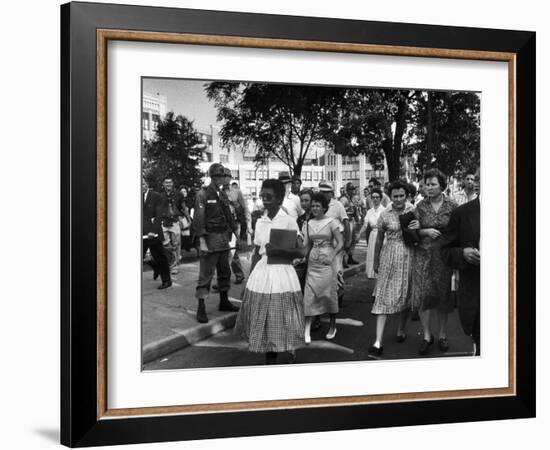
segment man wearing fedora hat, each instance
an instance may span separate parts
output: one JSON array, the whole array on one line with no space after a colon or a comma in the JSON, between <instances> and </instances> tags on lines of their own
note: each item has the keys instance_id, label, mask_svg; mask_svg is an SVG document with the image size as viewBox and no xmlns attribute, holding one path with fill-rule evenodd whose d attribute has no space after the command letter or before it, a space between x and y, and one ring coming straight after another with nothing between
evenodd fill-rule
<instances>
[{"instance_id":1,"label":"man wearing fedora hat","mask_svg":"<svg viewBox=\"0 0 550 450\"><path fill-rule=\"evenodd\" d=\"M286 194L282 205L283 209L293 218L296 219L303 213L300 202L300 197L292 193L292 189L293 179L288 172L284 171L279 173L278 178L285 186Z\"/></svg>"}]
</instances>

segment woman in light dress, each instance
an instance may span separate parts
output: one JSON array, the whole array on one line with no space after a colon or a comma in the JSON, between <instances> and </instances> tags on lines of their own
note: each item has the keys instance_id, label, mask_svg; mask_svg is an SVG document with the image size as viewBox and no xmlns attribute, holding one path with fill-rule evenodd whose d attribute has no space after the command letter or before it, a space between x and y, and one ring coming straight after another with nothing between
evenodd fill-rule
<instances>
[{"instance_id":1,"label":"woman in light dress","mask_svg":"<svg viewBox=\"0 0 550 450\"><path fill-rule=\"evenodd\" d=\"M328 208L328 201L322 193L314 193L311 199L311 219L304 224L303 232L305 249L308 255L308 262L304 298L304 314L306 319L305 328L305 343L309 344L311 340L310 331L313 318L326 313L330 314L330 324L326 339L331 340L336 336L336 315L338 311L337 278L337 270L336 261L344 246L343 238L337 221L325 215Z\"/></svg>"},{"instance_id":2,"label":"woman in light dress","mask_svg":"<svg viewBox=\"0 0 550 450\"><path fill-rule=\"evenodd\" d=\"M373 188L370 194L371 199L373 204L372 208L368 209L366 214L364 224L359 234L366 230L367 249L366 262L366 274L369 279L376 279L377 275L374 270L374 258L377 235L378 235L378 222L380 215L386 208L381 205L382 197L382 192L380 188Z\"/></svg>"},{"instance_id":3,"label":"woman in light dress","mask_svg":"<svg viewBox=\"0 0 550 450\"><path fill-rule=\"evenodd\" d=\"M291 361L295 361L294 350L304 345L304 305L299 280L292 264L293 259L303 257L305 253L296 221L280 208L285 196L285 187L280 180L268 179L263 182L260 196L266 211L256 222L254 234L254 252L252 257L251 270L245 289L242 305L236 320L235 332L247 341L249 352L264 353L266 364L275 364L279 353L286 352L291 353ZM283 249L270 242L270 233L272 229L296 231L296 244L294 249ZM274 256L288 261L285 263L268 264L268 256Z\"/></svg>"},{"instance_id":4,"label":"woman in light dress","mask_svg":"<svg viewBox=\"0 0 550 450\"><path fill-rule=\"evenodd\" d=\"M388 315L400 314L396 338L397 342L404 342L406 335L404 330L410 306L411 270L413 254L412 248L405 245L399 219L401 214L413 211L414 207L407 202L408 184L399 180L392 183L389 187L389 191L392 202L380 215L378 223L378 231L375 249L373 268L378 275L376 288L374 292L375 301L371 312L377 315L376 330L376 339L374 343L369 349L369 354L376 356L382 355L383 350L383 334Z\"/></svg>"}]
</instances>

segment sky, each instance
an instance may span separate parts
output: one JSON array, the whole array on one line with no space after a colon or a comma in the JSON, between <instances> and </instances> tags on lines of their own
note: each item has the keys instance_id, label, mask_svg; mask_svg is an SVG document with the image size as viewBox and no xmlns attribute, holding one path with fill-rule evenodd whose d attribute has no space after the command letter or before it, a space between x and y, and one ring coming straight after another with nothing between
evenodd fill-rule
<instances>
[{"instance_id":1,"label":"sky","mask_svg":"<svg viewBox=\"0 0 550 450\"><path fill-rule=\"evenodd\" d=\"M161 78L143 78L143 90L148 93L165 95L167 98L167 112L172 111L177 115L181 114L194 122L195 128L207 128L211 125L216 125L216 110L213 103L208 100L204 91L203 85L210 80L159 79Z\"/></svg>"}]
</instances>

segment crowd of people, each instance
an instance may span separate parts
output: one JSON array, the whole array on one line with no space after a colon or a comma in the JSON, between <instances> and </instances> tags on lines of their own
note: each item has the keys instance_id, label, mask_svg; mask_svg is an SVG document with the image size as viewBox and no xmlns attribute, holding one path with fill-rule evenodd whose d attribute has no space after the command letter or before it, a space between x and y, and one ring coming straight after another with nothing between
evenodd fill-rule
<instances>
[{"instance_id":1,"label":"crowd of people","mask_svg":"<svg viewBox=\"0 0 550 450\"><path fill-rule=\"evenodd\" d=\"M248 342L248 351L265 354L266 364L275 364L280 353L289 353L291 361L295 360L295 350L311 343L311 331L320 328L320 317L328 314L329 326L325 339L335 339L337 332L337 316L344 300L344 270L346 266L359 263L353 259L354 247L364 233L367 244L365 273L374 282L372 314L377 315L375 340L369 347L369 354L379 356L383 353L385 329L388 316L398 316L395 342L402 343L407 339L406 324L412 314L420 320L423 333L417 353L427 355L435 341L442 351L448 351L452 344L447 337L447 317L457 306L464 332L472 337L476 354L480 352L479 313L479 170L465 172L462 190L450 196L446 176L438 169L430 169L423 176L419 187L399 179L383 185L377 178L370 179L361 199L352 183L347 183L338 199L331 183L322 180L316 189L301 189L301 181L287 172L280 172L277 179L264 180L259 197L248 206L236 183L231 184L231 172L217 162L209 168L210 184L196 193L191 215L184 191L174 192L172 179L163 180L164 193L158 194L149 190L144 179L144 253L149 248L155 277L161 275L160 290L170 286L171 264L181 258L182 234L188 233L187 249L195 242L199 257L200 272L195 294L197 301L197 322L208 323L205 305L216 273L220 311L238 311L235 332ZM250 273L246 280L238 254L250 234L253 246ZM228 299L232 270L237 283L245 282L240 309Z\"/></svg>"}]
</instances>

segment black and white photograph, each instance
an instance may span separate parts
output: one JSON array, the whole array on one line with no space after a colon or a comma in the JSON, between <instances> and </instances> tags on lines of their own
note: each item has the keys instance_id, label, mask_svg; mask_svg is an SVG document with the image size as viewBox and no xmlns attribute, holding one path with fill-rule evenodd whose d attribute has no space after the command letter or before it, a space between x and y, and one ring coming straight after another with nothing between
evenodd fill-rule
<instances>
[{"instance_id":1,"label":"black and white photograph","mask_svg":"<svg viewBox=\"0 0 550 450\"><path fill-rule=\"evenodd\" d=\"M222 367L408 360L422 358L476 358L483 355L480 325L480 121L482 93L477 91L430 90L407 87L344 86L276 83L265 81L206 80L144 76L141 80L141 154L142 234L135 237L142 241L141 320L142 370L149 371Z\"/></svg>"},{"instance_id":2,"label":"black and white photograph","mask_svg":"<svg viewBox=\"0 0 550 450\"><path fill-rule=\"evenodd\" d=\"M423 449L463 450L476 447L515 450L547 440L550 423L550 377L548 275L550 269L546 173L550 165L548 123L550 34L545 2L445 2L430 0L381 2L333 1L114 0L6 2L2 28L3 207L2 418L1 449L110 448L149 450Z\"/></svg>"}]
</instances>

